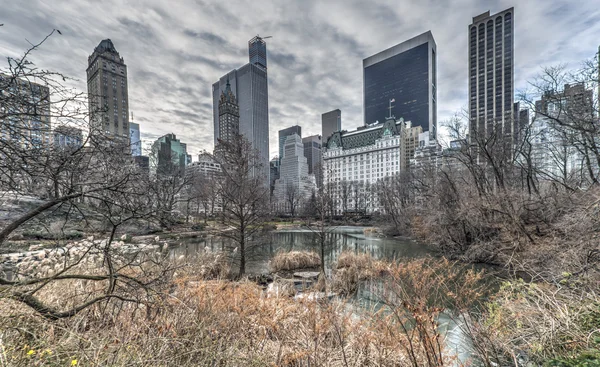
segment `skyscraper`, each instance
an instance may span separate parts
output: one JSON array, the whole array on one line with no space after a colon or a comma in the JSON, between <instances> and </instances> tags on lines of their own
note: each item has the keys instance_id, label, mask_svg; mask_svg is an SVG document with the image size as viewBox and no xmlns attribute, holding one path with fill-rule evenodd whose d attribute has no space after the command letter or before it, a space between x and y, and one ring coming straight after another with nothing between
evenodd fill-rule
<instances>
[{"instance_id":1,"label":"skyscraper","mask_svg":"<svg viewBox=\"0 0 600 367\"><path fill-rule=\"evenodd\" d=\"M280 161L280 177L276 180L274 190L274 197L279 201L285 201L290 188L296 192L297 198L307 198L315 186L314 176L309 174L307 160L305 155L301 137L295 133L286 137L283 156Z\"/></svg>"},{"instance_id":2,"label":"skyscraper","mask_svg":"<svg viewBox=\"0 0 600 367\"><path fill-rule=\"evenodd\" d=\"M338 109L336 109L322 114L322 138L325 144L327 140L333 133L341 130L341 111Z\"/></svg>"},{"instance_id":3,"label":"skyscraper","mask_svg":"<svg viewBox=\"0 0 600 367\"><path fill-rule=\"evenodd\" d=\"M231 90L229 80L227 80L226 88L221 94L218 107L220 139L224 141L232 142L235 136L239 135L239 107L235 96Z\"/></svg>"},{"instance_id":4,"label":"skyscraper","mask_svg":"<svg viewBox=\"0 0 600 367\"><path fill-rule=\"evenodd\" d=\"M320 135L313 135L302 139L303 144L304 148L304 155L307 159L308 169L308 174L313 174L316 167L321 163L322 147L322 139ZM319 184L319 182L316 183Z\"/></svg>"},{"instance_id":5,"label":"skyscraper","mask_svg":"<svg viewBox=\"0 0 600 367\"><path fill-rule=\"evenodd\" d=\"M99 133L129 139L129 128L127 67L110 39L106 39L101 41L88 58L87 80L89 99L90 123L91 133Z\"/></svg>"},{"instance_id":6,"label":"skyscraper","mask_svg":"<svg viewBox=\"0 0 600 367\"><path fill-rule=\"evenodd\" d=\"M395 115L407 121L412 121L413 126L421 126L424 131L428 131L435 138L437 131L437 97L436 44L431 32L429 31L367 58L363 60L364 102L364 124L368 125L376 122L384 123L388 114L388 104L391 100L395 100Z\"/></svg>"},{"instance_id":7,"label":"skyscraper","mask_svg":"<svg viewBox=\"0 0 600 367\"><path fill-rule=\"evenodd\" d=\"M266 43L263 38L257 35L257 36L253 38L248 42L249 52L249 63L256 65L260 67L266 71L267 67Z\"/></svg>"},{"instance_id":8,"label":"skyscraper","mask_svg":"<svg viewBox=\"0 0 600 367\"><path fill-rule=\"evenodd\" d=\"M279 155L280 161L283 157L284 147L286 140L287 137L291 135L296 134L301 137L302 136L301 131L301 126L297 125L278 131Z\"/></svg>"},{"instance_id":9,"label":"skyscraper","mask_svg":"<svg viewBox=\"0 0 600 367\"><path fill-rule=\"evenodd\" d=\"M239 68L231 71L219 79L213 86L214 145L221 136L219 125L219 115L218 110L220 94L227 88L227 80L230 80L230 90L236 98L239 108L239 133L247 138L258 152L260 157L262 167L256 174L264 178L265 187L269 186L269 127L268 104L268 86L266 66L266 45L262 39L254 41L259 42L257 46L264 47L265 54L264 67L259 60L254 63L249 63ZM250 44L256 45L251 40Z\"/></svg>"},{"instance_id":10,"label":"skyscraper","mask_svg":"<svg viewBox=\"0 0 600 367\"><path fill-rule=\"evenodd\" d=\"M511 8L493 15L488 11L473 18L473 22L469 27L469 115L470 119L469 130L470 138L487 136L491 133L494 126L502 126L502 135L514 137L517 132L514 123L515 118L513 109L514 93L514 9Z\"/></svg>"}]
</instances>

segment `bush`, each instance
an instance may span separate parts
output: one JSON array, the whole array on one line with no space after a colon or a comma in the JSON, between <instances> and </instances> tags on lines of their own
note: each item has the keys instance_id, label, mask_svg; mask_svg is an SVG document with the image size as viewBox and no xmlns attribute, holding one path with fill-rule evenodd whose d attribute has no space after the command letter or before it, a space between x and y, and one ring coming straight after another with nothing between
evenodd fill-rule
<instances>
[{"instance_id":1,"label":"bush","mask_svg":"<svg viewBox=\"0 0 600 367\"><path fill-rule=\"evenodd\" d=\"M314 252L304 251L292 251L290 252L280 252L275 255L271 261L270 268L271 266L272 271L293 270L299 269L314 268L320 267L320 256Z\"/></svg>"}]
</instances>

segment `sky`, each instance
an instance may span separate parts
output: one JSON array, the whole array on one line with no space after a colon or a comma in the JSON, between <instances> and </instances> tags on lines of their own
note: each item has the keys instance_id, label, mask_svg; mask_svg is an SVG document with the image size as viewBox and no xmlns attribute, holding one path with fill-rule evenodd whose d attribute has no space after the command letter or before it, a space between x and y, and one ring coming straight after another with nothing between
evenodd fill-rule
<instances>
[{"instance_id":1,"label":"sky","mask_svg":"<svg viewBox=\"0 0 600 367\"><path fill-rule=\"evenodd\" d=\"M278 153L277 130L299 124L304 137L321 133L321 113L338 108L342 111L342 129L352 130L363 124L362 59L430 30L434 35L438 53L438 124L448 119L467 105L467 45L468 27L473 17L489 10L493 13L515 6L515 78L516 92L527 88L527 81L533 79L544 66L563 64L573 67L594 56L600 42L600 0L514 0L506 1L448 0L253 0L249 1L191 0L110 0L94 1L72 0L0 0L0 68L6 67L6 57L17 57L27 49L30 42L39 42L54 29L60 29L62 36L56 33L30 58L37 67L62 73L75 79L73 87L86 92L87 58L102 39L110 38L128 66L129 107L134 114L134 122L139 123L143 141L150 143L163 134L174 133L186 144L195 161L200 150L213 150L212 84L229 71L248 63L247 41L256 35L274 37L267 39L269 95L270 156Z\"/></svg>"}]
</instances>

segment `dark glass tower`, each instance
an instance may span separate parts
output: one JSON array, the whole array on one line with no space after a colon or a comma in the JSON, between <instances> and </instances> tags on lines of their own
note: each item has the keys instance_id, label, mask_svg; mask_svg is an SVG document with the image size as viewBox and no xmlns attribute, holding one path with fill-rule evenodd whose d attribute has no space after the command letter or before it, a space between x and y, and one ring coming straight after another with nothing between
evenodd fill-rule
<instances>
[{"instance_id":1,"label":"dark glass tower","mask_svg":"<svg viewBox=\"0 0 600 367\"><path fill-rule=\"evenodd\" d=\"M266 42L259 36L253 38L248 42L249 52L249 63L256 65L260 67L265 70L267 69Z\"/></svg>"},{"instance_id":2,"label":"dark glass tower","mask_svg":"<svg viewBox=\"0 0 600 367\"><path fill-rule=\"evenodd\" d=\"M341 110L337 109L330 111L322 114L322 139L326 144L327 139L336 132L341 130Z\"/></svg>"},{"instance_id":3,"label":"dark glass tower","mask_svg":"<svg viewBox=\"0 0 600 367\"><path fill-rule=\"evenodd\" d=\"M473 18L473 22L469 27L469 115L470 119L469 134L471 138L478 136L489 136L494 126L501 126L503 135L515 137L517 133L514 110L514 10L511 8L493 15L488 11Z\"/></svg>"},{"instance_id":4,"label":"dark glass tower","mask_svg":"<svg viewBox=\"0 0 600 367\"><path fill-rule=\"evenodd\" d=\"M221 136L219 125L219 102L221 94L227 87L227 81L230 80L230 89L236 99L239 109L239 133L247 138L258 152L262 167L256 174L265 178L265 187L269 187L269 125L268 102L268 83L266 65L266 43L261 39L255 41L264 46L264 65L259 62L246 64L229 72L212 85L213 99L213 111L214 137L215 147ZM250 46L255 45L254 39L248 42Z\"/></svg>"},{"instance_id":5,"label":"dark glass tower","mask_svg":"<svg viewBox=\"0 0 600 367\"><path fill-rule=\"evenodd\" d=\"M394 109L394 115L407 121L411 121L413 126L421 126L424 131L429 131L435 139L437 128L437 116L436 87L437 83L436 68L436 44L431 32L429 31L418 36L376 54L363 60L364 102L364 119L365 125L377 122L384 123L389 113L389 104L391 100L395 100Z\"/></svg>"}]
</instances>

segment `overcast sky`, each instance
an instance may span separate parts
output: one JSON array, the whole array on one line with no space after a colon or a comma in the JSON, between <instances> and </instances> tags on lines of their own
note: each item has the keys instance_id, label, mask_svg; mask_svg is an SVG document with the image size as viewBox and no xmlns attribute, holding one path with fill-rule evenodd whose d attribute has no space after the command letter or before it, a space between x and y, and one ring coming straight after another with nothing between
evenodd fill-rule
<instances>
[{"instance_id":1,"label":"overcast sky","mask_svg":"<svg viewBox=\"0 0 600 367\"><path fill-rule=\"evenodd\" d=\"M87 58L102 39L110 38L127 64L130 108L141 128L143 140L151 141L159 136L172 132L188 145L188 151L195 159L201 149L213 150L213 133L211 84L225 73L248 62L247 41L257 34L274 37L267 40L269 85L270 148L271 156L277 154L277 130L297 124L302 126L304 136L320 133L321 113L337 108L341 109L343 129L351 130L362 124L362 59L431 29L436 42L438 53L438 116L441 123L467 104L467 33L472 17L489 10L493 13L515 6L515 84L519 90L545 65L565 63L575 67L583 60L594 56L600 42L600 0L513 0L509 1L447 0L379 0L369 1L347 0L263 0L241 1L198 0L142 1L107 0L97 1L67 0L0 0L0 57L19 56L28 46L27 40L39 41L55 27L63 33L52 37L31 59L38 67L60 72L78 79L77 87L85 91Z\"/></svg>"}]
</instances>

